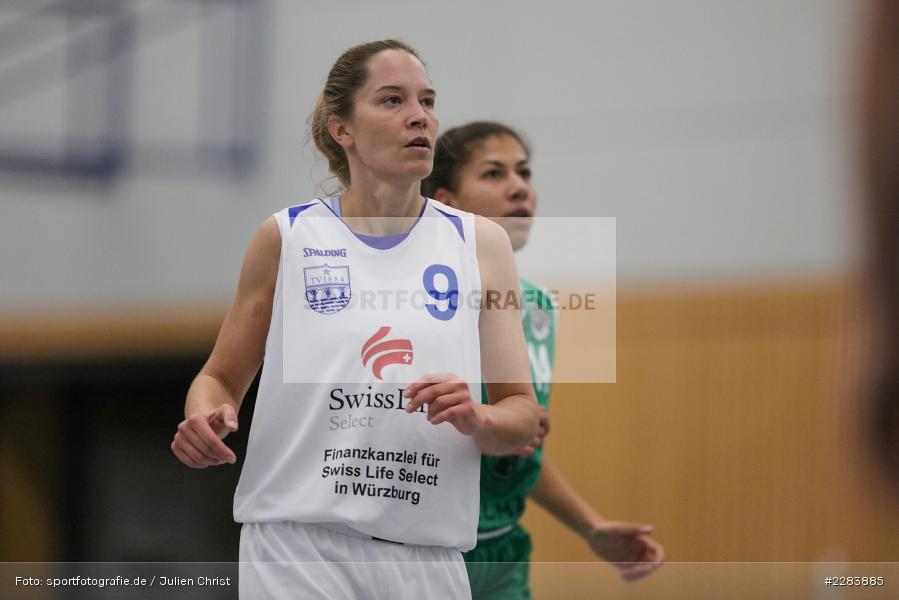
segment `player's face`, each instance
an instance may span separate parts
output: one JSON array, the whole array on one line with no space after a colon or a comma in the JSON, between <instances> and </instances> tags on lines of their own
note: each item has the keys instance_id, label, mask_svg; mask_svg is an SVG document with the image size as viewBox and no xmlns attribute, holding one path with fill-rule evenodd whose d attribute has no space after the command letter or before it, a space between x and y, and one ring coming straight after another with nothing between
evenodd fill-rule
<instances>
[{"instance_id":1,"label":"player's face","mask_svg":"<svg viewBox=\"0 0 899 600\"><path fill-rule=\"evenodd\" d=\"M356 92L354 113L348 123L353 139L353 150L362 166L378 179L399 183L420 181L430 173L433 165L433 149L439 122L435 112L436 93L433 89L421 62L406 51L390 49L378 53L368 61L368 81Z\"/></svg>"},{"instance_id":2,"label":"player's face","mask_svg":"<svg viewBox=\"0 0 899 600\"><path fill-rule=\"evenodd\" d=\"M498 222L508 233L514 250L518 250L527 242L536 205L536 193L532 182L529 158L521 144L512 136L501 135L488 137L473 151L469 161L458 173L457 193L453 197L453 205L461 209L488 217Z\"/></svg>"}]
</instances>

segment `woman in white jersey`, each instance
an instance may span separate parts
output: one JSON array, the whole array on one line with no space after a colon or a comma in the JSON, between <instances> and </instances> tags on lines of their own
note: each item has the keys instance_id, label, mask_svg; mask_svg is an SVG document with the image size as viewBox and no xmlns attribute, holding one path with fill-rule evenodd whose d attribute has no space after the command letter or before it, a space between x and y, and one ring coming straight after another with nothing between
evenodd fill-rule
<instances>
[{"instance_id":1,"label":"woman in white jersey","mask_svg":"<svg viewBox=\"0 0 899 600\"><path fill-rule=\"evenodd\" d=\"M338 197L316 200L284 209L263 223L247 251L237 291L209 360L192 384L171 450L187 465L199 468L237 461L221 438L236 429L240 403L265 357L247 454L235 498L234 517L241 524L240 593L244 598L445 598L469 597L468 583L460 552L474 547L478 513L479 453L507 454L526 446L538 430L538 409L531 386L518 302L488 302L518 295L517 274L508 237L496 223L422 198L419 183L431 171L438 121L434 109L436 94L415 51L399 41L389 40L358 45L344 53L333 66L311 120L313 139L346 191ZM481 372L491 404L481 404Z\"/></svg>"}]
</instances>

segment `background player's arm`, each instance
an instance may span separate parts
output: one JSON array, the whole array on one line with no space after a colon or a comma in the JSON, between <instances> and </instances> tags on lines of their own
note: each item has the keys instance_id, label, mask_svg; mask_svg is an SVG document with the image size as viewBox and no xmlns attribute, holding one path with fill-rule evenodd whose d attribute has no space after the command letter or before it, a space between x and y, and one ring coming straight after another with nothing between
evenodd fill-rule
<instances>
[{"instance_id":1,"label":"background player's arm","mask_svg":"<svg viewBox=\"0 0 899 600\"><path fill-rule=\"evenodd\" d=\"M596 555L610 562L620 570L622 577L628 580L635 580L650 573L660 566L664 558L664 551L661 545L649 536L653 526L608 520L600 516L576 491L544 452L539 480L529 497L585 540Z\"/></svg>"},{"instance_id":2,"label":"background player's arm","mask_svg":"<svg viewBox=\"0 0 899 600\"><path fill-rule=\"evenodd\" d=\"M483 303L479 326L483 378L490 404L478 406L490 425L475 438L484 453L497 455L513 453L528 444L537 434L539 422L539 411L532 383L525 340L521 324L521 297L518 274L511 245L505 231L492 220L476 216L477 252L481 275ZM514 297L518 302L507 302Z\"/></svg>"},{"instance_id":3,"label":"background player's arm","mask_svg":"<svg viewBox=\"0 0 899 600\"><path fill-rule=\"evenodd\" d=\"M266 220L258 230L245 255L237 291L222 326L210 357L189 388L185 405L185 420L180 423L172 445L173 452L187 465L198 468L237 460L234 454L220 439L238 427L237 411L262 362L271 316L280 257L281 241L278 226L273 217Z\"/></svg>"}]
</instances>

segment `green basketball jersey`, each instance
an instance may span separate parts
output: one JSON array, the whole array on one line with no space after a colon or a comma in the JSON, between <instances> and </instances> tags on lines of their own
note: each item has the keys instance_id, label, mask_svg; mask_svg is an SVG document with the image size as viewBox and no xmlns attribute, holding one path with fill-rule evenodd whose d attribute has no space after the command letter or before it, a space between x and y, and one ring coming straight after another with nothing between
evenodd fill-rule
<instances>
[{"instance_id":1,"label":"green basketball jersey","mask_svg":"<svg viewBox=\"0 0 899 600\"><path fill-rule=\"evenodd\" d=\"M526 498L539 479L542 448L538 448L532 457L510 456L482 456L481 467L479 531L486 531L517 523L524 511ZM558 313L548 292L521 278L520 283L523 299L522 322L529 356L531 375L538 402L547 409L552 376ZM483 402L487 402L486 390L482 389Z\"/></svg>"}]
</instances>

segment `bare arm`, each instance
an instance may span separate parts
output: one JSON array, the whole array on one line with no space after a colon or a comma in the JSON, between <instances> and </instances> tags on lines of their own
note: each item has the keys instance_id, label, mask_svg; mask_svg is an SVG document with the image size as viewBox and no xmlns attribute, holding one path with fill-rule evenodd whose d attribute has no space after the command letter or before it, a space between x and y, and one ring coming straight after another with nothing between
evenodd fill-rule
<instances>
[{"instance_id":1,"label":"bare arm","mask_svg":"<svg viewBox=\"0 0 899 600\"><path fill-rule=\"evenodd\" d=\"M475 438L484 453L496 455L513 453L525 446L536 436L539 423L539 410L533 388L521 320L521 296L519 279L511 245L504 230L494 222L479 216L476 220L478 262L481 266L482 291L484 300L480 321L482 373L490 404L480 406L488 425Z\"/></svg>"},{"instance_id":2,"label":"bare arm","mask_svg":"<svg viewBox=\"0 0 899 600\"><path fill-rule=\"evenodd\" d=\"M585 540L596 555L611 563L620 570L622 577L628 580L635 580L650 573L660 566L664 558L664 551L661 545L649 536L653 526L606 520L600 516L574 489L544 453L540 476L537 484L530 494L531 498L569 528Z\"/></svg>"},{"instance_id":3,"label":"bare arm","mask_svg":"<svg viewBox=\"0 0 899 600\"><path fill-rule=\"evenodd\" d=\"M578 494L544 452L540 476L536 485L530 494L531 498L574 532L583 537L603 521L602 517L582 498Z\"/></svg>"},{"instance_id":4,"label":"bare arm","mask_svg":"<svg viewBox=\"0 0 899 600\"><path fill-rule=\"evenodd\" d=\"M262 362L271 315L280 257L280 233L273 217L264 222L251 242L244 259L237 291L222 326L210 357L189 388L185 405L185 420L180 423L171 450L187 465L199 468L226 462L233 463L236 459L233 453L221 440L228 433L237 429L237 416L242 400Z\"/></svg>"}]
</instances>

